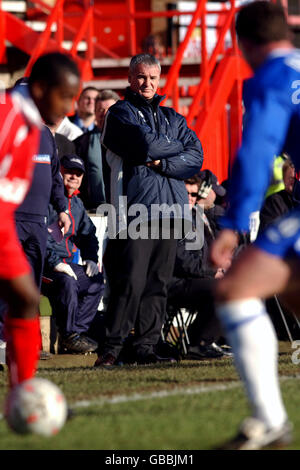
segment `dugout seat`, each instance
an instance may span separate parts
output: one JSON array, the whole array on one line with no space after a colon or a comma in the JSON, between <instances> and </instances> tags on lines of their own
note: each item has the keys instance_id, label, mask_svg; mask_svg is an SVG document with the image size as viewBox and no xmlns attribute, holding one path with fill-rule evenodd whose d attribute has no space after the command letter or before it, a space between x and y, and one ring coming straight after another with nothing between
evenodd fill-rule
<instances>
[{"instance_id":1,"label":"dugout seat","mask_svg":"<svg viewBox=\"0 0 300 470\"><path fill-rule=\"evenodd\" d=\"M188 334L188 328L191 324L196 316L197 312L193 310L189 310L172 304L167 304L167 312L166 319L163 326L162 331L162 340L168 342L176 348L180 356L185 356L190 342Z\"/></svg>"}]
</instances>

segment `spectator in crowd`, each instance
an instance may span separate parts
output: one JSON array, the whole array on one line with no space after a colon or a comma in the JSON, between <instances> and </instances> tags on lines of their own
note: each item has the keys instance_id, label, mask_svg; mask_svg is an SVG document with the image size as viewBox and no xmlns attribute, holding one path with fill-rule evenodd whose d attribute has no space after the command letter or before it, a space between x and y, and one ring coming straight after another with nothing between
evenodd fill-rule
<instances>
[{"instance_id":1,"label":"spectator in crowd","mask_svg":"<svg viewBox=\"0 0 300 470\"><path fill-rule=\"evenodd\" d=\"M209 262L209 248L217 233L216 228L219 222L213 218L211 213L208 218L207 214L211 209L217 193L221 197L225 195L225 190L216 182L212 184L212 180L217 181L216 176L207 170L200 173L201 177L197 176L185 180L186 187L193 219L193 233L195 237L190 242L186 239L178 241L175 265L173 276L169 285L168 296L168 304L178 307L182 307L197 311L197 315L188 332L190 341L187 358L192 359L215 358L223 357L226 353L217 343L222 336L221 327L215 313L213 290L215 285L215 279L223 276L223 269L217 269ZM194 246L188 247L187 242ZM211 175L209 180L207 174Z\"/></svg>"},{"instance_id":2,"label":"spectator in crowd","mask_svg":"<svg viewBox=\"0 0 300 470\"><path fill-rule=\"evenodd\" d=\"M208 222L211 227L211 232L215 238L220 229L219 218L226 212L223 206L220 202L225 199L226 193L226 189L221 185L220 185L216 176L210 170L206 169L206 170L200 172L199 177L201 181L197 202L198 205L203 207L204 212L203 214L208 220Z\"/></svg>"},{"instance_id":3,"label":"spectator in crowd","mask_svg":"<svg viewBox=\"0 0 300 470\"><path fill-rule=\"evenodd\" d=\"M268 189L266 193L266 197L267 197L280 191L284 189L283 170L283 166L288 157L286 153L283 153L278 156L275 156L272 168L271 179Z\"/></svg>"},{"instance_id":4,"label":"spectator in crowd","mask_svg":"<svg viewBox=\"0 0 300 470\"><path fill-rule=\"evenodd\" d=\"M273 160L271 175L269 186L266 192L265 198L267 198L271 195L276 193L284 189L283 172L283 165L287 158L287 154L283 153L278 156L275 156ZM260 208L250 214L249 227L250 225L249 240L250 242L254 242L257 237L259 231L260 225Z\"/></svg>"},{"instance_id":5,"label":"spectator in crowd","mask_svg":"<svg viewBox=\"0 0 300 470\"><path fill-rule=\"evenodd\" d=\"M84 163L77 155L69 155L61 158L61 169L65 190L65 200L72 223L68 232L64 234L63 241L53 225L55 221L55 211L51 204L49 210L49 227L50 233L48 238L46 262L44 274L46 282L43 286L43 291L49 299L60 337L60 344L63 349L73 353L85 353L94 351L98 346L97 342L89 337L88 333L97 313L102 294L103 286L102 276L99 272L98 265L98 243L95 226L87 215L81 200L77 197L85 170ZM73 264L73 248L74 244L80 249L83 265Z\"/></svg>"},{"instance_id":6,"label":"spectator in crowd","mask_svg":"<svg viewBox=\"0 0 300 470\"><path fill-rule=\"evenodd\" d=\"M159 60L160 60L165 56L166 52L165 47L162 42L162 39L160 34L150 34L144 38L142 45L143 51L144 53L148 53L154 56Z\"/></svg>"},{"instance_id":7,"label":"spectator in crowd","mask_svg":"<svg viewBox=\"0 0 300 470\"><path fill-rule=\"evenodd\" d=\"M282 169L283 175L284 189L281 190L272 194L266 198L260 212L260 219L259 234L263 231L273 222L286 213L295 208L299 207L300 201L296 200L294 194L294 188L298 183L295 176L295 169L294 165L290 159L287 159L284 163Z\"/></svg>"},{"instance_id":8,"label":"spectator in crowd","mask_svg":"<svg viewBox=\"0 0 300 470\"><path fill-rule=\"evenodd\" d=\"M42 127L41 117L45 122L53 122L61 116L69 112L71 102L78 92L80 80L79 72L75 63L67 55L59 53L51 53L40 57L33 66L29 79L28 87L23 87L22 91L15 89L7 94L0 118L1 140L1 188L9 188L0 198L1 212L0 278L0 296L8 304L7 313L4 320L5 338L7 345L7 359L10 386L12 387L34 376L41 342L38 311L39 301L39 292L31 272L31 268L21 247L16 231L14 217L14 212L17 206L21 204L29 187L34 155L38 154L39 140L39 134L38 127Z\"/></svg>"},{"instance_id":9,"label":"spectator in crowd","mask_svg":"<svg viewBox=\"0 0 300 470\"><path fill-rule=\"evenodd\" d=\"M80 197L83 201L85 208L91 212L96 212L97 207L102 203L106 201L106 193L107 189L103 181L108 181L108 177L104 178L104 171L108 172L106 162L104 158L105 150L102 148L100 139L105 116L110 106L119 100L119 96L113 90L102 90L97 97L95 103L95 111L96 125L94 129L82 135L75 140L76 152L85 162L86 172L81 189Z\"/></svg>"},{"instance_id":10,"label":"spectator in crowd","mask_svg":"<svg viewBox=\"0 0 300 470\"><path fill-rule=\"evenodd\" d=\"M108 109L120 99L120 97L117 93L112 90L103 90L101 91L100 91L95 103L95 118L96 124L98 128L102 132L104 124L106 114L107 114Z\"/></svg>"},{"instance_id":11,"label":"spectator in crowd","mask_svg":"<svg viewBox=\"0 0 300 470\"><path fill-rule=\"evenodd\" d=\"M109 301L105 317L106 327L106 339L94 366L107 367L115 365L124 342L132 328L136 329L134 344L137 362L141 364L158 362L163 359L154 353L154 348L158 341L166 311L167 287L173 272L177 242L173 225L170 229L167 237L163 238L162 221L164 216L168 226L173 216L174 223L179 218L181 224L184 204L188 203L187 195L184 184L184 179L193 175L200 170L203 158L201 144L195 133L187 127L185 118L170 108L159 106L163 97L156 94L159 82L161 68L158 60L149 54L139 54L131 59L129 70L129 83L124 100L120 100L108 109L102 139L111 173L110 202L114 205L117 215L117 237L109 239L104 256L104 264L110 290ZM142 214L138 222L138 230L149 235L137 237L132 236L123 221L127 218L127 213L124 209L122 196L127 196L129 211L136 204L143 205ZM171 215L166 206L175 204L181 208L180 214ZM164 203L165 213L153 213L153 209ZM150 235L149 229L155 229L155 236Z\"/></svg>"},{"instance_id":12,"label":"spectator in crowd","mask_svg":"<svg viewBox=\"0 0 300 470\"><path fill-rule=\"evenodd\" d=\"M76 125L81 129L83 133L93 130L95 126L95 102L99 92L97 88L89 86L83 89L79 97L77 104L77 109L74 115L70 116L69 120Z\"/></svg>"}]
</instances>

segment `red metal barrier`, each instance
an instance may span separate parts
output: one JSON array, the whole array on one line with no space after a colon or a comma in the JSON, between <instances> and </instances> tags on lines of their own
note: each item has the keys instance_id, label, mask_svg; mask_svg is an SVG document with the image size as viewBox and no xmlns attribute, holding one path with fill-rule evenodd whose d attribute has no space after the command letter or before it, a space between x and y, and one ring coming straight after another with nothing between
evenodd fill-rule
<instances>
[{"instance_id":1,"label":"red metal barrier","mask_svg":"<svg viewBox=\"0 0 300 470\"><path fill-rule=\"evenodd\" d=\"M0 0L0 63L5 63L6 61L6 57L5 53L6 47L5 48L6 30L6 19L5 14L2 9L2 1Z\"/></svg>"},{"instance_id":2,"label":"red metal barrier","mask_svg":"<svg viewBox=\"0 0 300 470\"><path fill-rule=\"evenodd\" d=\"M63 50L64 30L64 0L57 0L55 5L51 10L45 29L39 36L36 46L32 52L31 56L25 71L25 76L29 75L33 64L42 53L51 50ZM85 11L81 26L77 32L73 40L73 44L70 51L70 55L76 60L81 71L83 80L89 80L93 78L93 74L91 65L91 61L94 57L93 46L93 6L89 5ZM86 59L83 59L77 56L77 49L79 42L86 36L88 46ZM51 39L52 25L56 24L56 31L53 39ZM40 6L43 2L38 2Z\"/></svg>"},{"instance_id":3,"label":"red metal barrier","mask_svg":"<svg viewBox=\"0 0 300 470\"><path fill-rule=\"evenodd\" d=\"M63 36L61 27L58 26L62 24L63 4L64 0L57 0L57 1L49 16L44 32L40 35L36 46L32 53L25 72L25 76L28 76L33 64L41 54L43 54L49 47L49 42L51 35L51 29L53 24L56 23L57 25L56 35L55 42L55 47L60 50L62 47L62 40Z\"/></svg>"},{"instance_id":4,"label":"red metal barrier","mask_svg":"<svg viewBox=\"0 0 300 470\"><path fill-rule=\"evenodd\" d=\"M171 96L174 91L174 86L177 87L177 83L182 62L185 51L192 34L204 10L205 6L206 0L199 0L191 22L187 30L185 38L183 42L179 46L176 55L175 59L169 71L165 87L163 89L163 94L165 94L167 98ZM179 109L175 105L175 109Z\"/></svg>"},{"instance_id":5,"label":"red metal barrier","mask_svg":"<svg viewBox=\"0 0 300 470\"><path fill-rule=\"evenodd\" d=\"M137 22L160 17L168 18L190 14L192 18L183 41L179 45L175 56L166 76L166 81L163 91L176 111L182 111L180 100L179 80L181 76L185 52L195 27L201 26L201 51L198 63L195 66L199 75L199 85L195 86L191 104L186 113L188 125L194 129L204 146L204 166L215 172L221 181L227 177L229 167L241 139L242 123L242 83L245 77L249 75L249 71L239 54L234 27L234 20L236 12L235 0L230 0L230 9L223 5L221 10L207 11L205 0L198 0L195 11L190 12L174 10L158 12L136 10L137 0L124 0L123 11L112 11L108 14L102 11L89 0L68 3L67 0L57 0L55 6L51 8L41 0L30 0L37 10L46 15L47 23L45 30L41 33L35 32L19 19L1 10L0 2L0 23L11 25L0 30L0 58L4 56L5 44L4 40L8 39L31 56L26 71L27 76L33 63L39 55L50 49L62 49L65 37L72 38L72 45L70 53L78 61L84 82L94 78L91 63L96 54L100 52L111 58L118 58L117 54L102 44L94 41L94 25L96 20L107 21L107 25L116 19L125 21L127 26L128 44L128 57L140 51L137 42ZM209 54L207 50L206 35L207 29L206 20L209 14L219 15L216 26L217 40L214 50ZM86 39L87 49L84 55L78 56L78 43ZM231 47L226 46L224 40L227 33L231 34ZM76 18L77 28L69 19ZM52 33L51 28L56 23L56 32Z\"/></svg>"}]
</instances>

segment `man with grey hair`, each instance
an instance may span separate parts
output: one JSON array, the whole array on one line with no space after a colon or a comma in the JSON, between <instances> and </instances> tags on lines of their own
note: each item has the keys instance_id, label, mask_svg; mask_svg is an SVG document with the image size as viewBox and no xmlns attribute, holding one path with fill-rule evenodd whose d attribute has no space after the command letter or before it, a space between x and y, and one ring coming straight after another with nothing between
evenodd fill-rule
<instances>
[{"instance_id":1,"label":"man with grey hair","mask_svg":"<svg viewBox=\"0 0 300 470\"><path fill-rule=\"evenodd\" d=\"M106 114L110 106L111 106L120 99L120 97L115 91L111 90L105 90L107 89L100 91L98 97L96 98L95 105L95 118L97 127L102 131Z\"/></svg>"},{"instance_id":2,"label":"man with grey hair","mask_svg":"<svg viewBox=\"0 0 300 470\"><path fill-rule=\"evenodd\" d=\"M94 366L109 367L116 364L124 342L134 327L135 333L133 344L136 359L139 364L162 362L163 358L159 357L155 350L160 334L165 315L167 295L167 286L173 272L177 242L174 235L176 215L171 214L174 205L181 210L180 222L184 208L188 203L184 180L201 170L203 158L202 146L195 133L187 127L185 118L170 108L159 105L164 98L156 93L159 83L161 67L157 59L149 54L139 54L131 59L128 78L130 86L126 89L125 98L110 107L106 117L102 135L102 143L106 151L106 159L110 169L110 201L116 208L120 224L117 237L109 240L104 256L104 262L110 290L110 297L105 319L106 331L106 340ZM138 220L139 237L133 237L127 224L128 216L138 206L142 212ZM168 237L164 236L162 228L166 219L171 226ZM165 213L157 213L153 216L153 207L165 207ZM155 236L149 234L149 228L156 228ZM128 212L122 203L128 206Z\"/></svg>"},{"instance_id":3,"label":"man with grey hair","mask_svg":"<svg viewBox=\"0 0 300 470\"><path fill-rule=\"evenodd\" d=\"M148 53L141 53L143 54L138 54L133 57L132 58L129 65L129 75L132 75L137 67L142 64L142 65L146 65L155 66L158 68L159 74L161 74L161 65L158 59L154 56Z\"/></svg>"}]
</instances>

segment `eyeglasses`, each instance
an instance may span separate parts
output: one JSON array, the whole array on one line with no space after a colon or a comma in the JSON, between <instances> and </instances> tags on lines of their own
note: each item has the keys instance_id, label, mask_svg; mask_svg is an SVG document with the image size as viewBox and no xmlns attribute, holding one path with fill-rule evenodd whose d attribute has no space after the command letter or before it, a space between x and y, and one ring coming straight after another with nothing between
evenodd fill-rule
<instances>
[{"instance_id":1,"label":"eyeglasses","mask_svg":"<svg viewBox=\"0 0 300 470\"><path fill-rule=\"evenodd\" d=\"M188 192L188 195L191 195L193 197L197 197L198 195L198 193L196 192Z\"/></svg>"}]
</instances>

